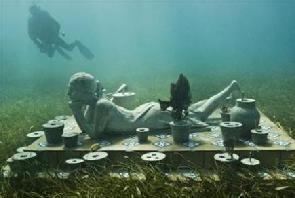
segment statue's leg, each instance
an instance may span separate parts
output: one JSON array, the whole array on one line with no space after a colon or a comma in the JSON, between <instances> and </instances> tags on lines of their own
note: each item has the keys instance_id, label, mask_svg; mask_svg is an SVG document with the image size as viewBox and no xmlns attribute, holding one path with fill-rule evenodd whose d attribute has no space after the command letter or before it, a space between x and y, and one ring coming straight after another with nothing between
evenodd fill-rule
<instances>
[{"instance_id":1,"label":"statue's leg","mask_svg":"<svg viewBox=\"0 0 295 198\"><path fill-rule=\"evenodd\" d=\"M190 111L188 112L194 112L198 111L198 108L204 104L207 100L207 99L203 100L202 100L196 103L193 103L193 104L189 106L188 110Z\"/></svg>"},{"instance_id":2,"label":"statue's leg","mask_svg":"<svg viewBox=\"0 0 295 198\"><path fill-rule=\"evenodd\" d=\"M223 90L217 94L211 97L207 100L199 107L197 109L195 112L198 114L199 120L200 118L203 122L204 121L219 107L232 92L236 91L240 91L240 89L238 84L236 81L232 81L230 85L229 85Z\"/></svg>"}]
</instances>

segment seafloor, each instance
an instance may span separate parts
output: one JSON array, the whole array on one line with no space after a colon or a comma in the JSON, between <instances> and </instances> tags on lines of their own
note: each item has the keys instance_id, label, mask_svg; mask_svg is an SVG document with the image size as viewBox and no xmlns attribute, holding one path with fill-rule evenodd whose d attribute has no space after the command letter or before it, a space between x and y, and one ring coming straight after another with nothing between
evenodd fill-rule
<instances>
[{"instance_id":1,"label":"seafloor","mask_svg":"<svg viewBox=\"0 0 295 198\"><path fill-rule=\"evenodd\" d=\"M251 182L248 177L243 184L254 186L250 193L246 193L243 186L236 185L232 187L234 191L228 186L225 178L224 182L211 184L214 181L205 181L201 184L198 184L197 191L192 189L194 184L169 184L154 172L155 177L147 187L142 184L134 181L123 185L124 181L103 178L104 184L97 182L100 186L96 186L95 182L88 181L90 186L83 184L82 180L77 179L75 183L56 183L52 181L39 180L35 178L24 178L21 182L1 180L0 197L25 196L35 197L48 196L81 196L84 191L93 192L108 193L103 188L109 188L117 185L117 189L112 189L109 193L124 192L134 193L134 197L146 197L148 192L155 198L158 194L159 190L170 190L169 197L182 197L197 195L205 195L218 188L221 196L232 194L239 195L244 193L247 197L252 196L260 196L265 197L264 190L268 189L268 195L278 196L283 195L295 195L295 188L291 186L292 182L286 183L282 182L276 183L271 182L267 184L255 179ZM26 81L26 83L14 81L1 83L0 88L1 92L0 99L0 165L4 164L6 159L14 153L16 148L25 144L25 134L29 132L41 129L41 124L57 115L66 114L71 114L67 105L66 87L68 78L62 79L50 79ZM234 71L228 70L224 71L192 72L185 73L190 81L193 99L195 101L209 97L223 88L233 79L238 80L247 97L256 99L260 110L266 114L273 122L283 126L286 131L293 137L295 128L295 69L267 69L258 71L254 70ZM126 82L130 85L130 89L136 92L136 98L134 106L142 103L160 98L164 99L168 99L169 93L170 82L176 80L178 72L174 71L160 74L132 74L132 77L125 74L120 78L116 75L105 81L104 86L110 91L115 89L121 83ZM285 188L277 190L276 187L289 186ZM117 193L110 197L120 196ZM42 192L39 188L47 190ZM242 181L241 177L237 181ZM133 186L138 184L138 188ZM38 184L36 187L32 184ZM46 186L53 189L47 189Z\"/></svg>"}]
</instances>

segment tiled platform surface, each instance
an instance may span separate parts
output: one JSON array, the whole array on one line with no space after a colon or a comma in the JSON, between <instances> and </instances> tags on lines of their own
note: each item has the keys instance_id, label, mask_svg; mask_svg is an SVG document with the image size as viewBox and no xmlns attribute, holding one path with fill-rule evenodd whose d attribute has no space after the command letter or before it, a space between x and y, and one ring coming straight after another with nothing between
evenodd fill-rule
<instances>
[{"instance_id":1,"label":"tiled platform surface","mask_svg":"<svg viewBox=\"0 0 295 198\"><path fill-rule=\"evenodd\" d=\"M168 131L157 131L152 133L149 137L149 142L145 144L138 144L136 136L115 136L109 137L104 140L92 140L87 135L78 147L71 149L64 148L63 144L52 146L43 146L46 141L44 136L38 139L26 148L26 151L33 151L37 153L40 160L53 165L63 163L66 159L74 157L81 157L90 151L92 144L99 143L101 147L99 150L108 152L110 161L114 163L121 162L127 159L140 159L141 154L152 151L160 151L167 155L165 162L177 165L185 165L189 161L198 166L208 168L214 165L213 155L224 151L221 138L220 129L218 125L220 118L218 111L209 118L208 123L211 123L209 128L201 130L193 129L191 130L190 144L186 145L178 145L174 144L171 136ZM260 125L266 128L270 131L269 138L269 144L265 146L257 146L250 142L240 142L235 148L235 152L242 158L249 156L250 151L253 151L254 156L261 161L261 165L267 167L276 165L283 160L288 158L291 154L295 154L295 141L289 137L287 133L273 123L262 113ZM63 121L65 125L64 133L71 132L81 132L73 117L69 117L68 119ZM287 146L278 145L279 140L289 142ZM158 142L158 146L154 145Z\"/></svg>"}]
</instances>

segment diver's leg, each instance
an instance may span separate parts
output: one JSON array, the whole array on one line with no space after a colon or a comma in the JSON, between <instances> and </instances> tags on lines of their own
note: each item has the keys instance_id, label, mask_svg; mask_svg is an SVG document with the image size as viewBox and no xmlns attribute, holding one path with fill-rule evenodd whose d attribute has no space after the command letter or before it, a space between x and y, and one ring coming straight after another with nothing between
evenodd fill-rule
<instances>
[{"instance_id":1,"label":"diver's leg","mask_svg":"<svg viewBox=\"0 0 295 198\"><path fill-rule=\"evenodd\" d=\"M88 48L83 44L79 41L76 41L76 44L81 54L86 58L90 60L94 58L94 54L91 52L89 48Z\"/></svg>"},{"instance_id":2,"label":"diver's leg","mask_svg":"<svg viewBox=\"0 0 295 198\"><path fill-rule=\"evenodd\" d=\"M70 44L67 44L64 40L59 37L58 36L57 43L58 45L63 48L69 51L71 51L76 47L78 48L80 52L84 57L88 59L92 59L94 58L94 54L89 50L91 49L89 49L79 41L76 41Z\"/></svg>"},{"instance_id":3,"label":"diver's leg","mask_svg":"<svg viewBox=\"0 0 295 198\"><path fill-rule=\"evenodd\" d=\"M240 91L240 89L238 84L236 81L232 81L230 85L228 86L223 90L217 94L211 97L198 108L197 109L198 114L201 120L204 121L219 107L232 92L236 91Z\"/></svg>"},{"instance_id":4,"label":"diver's leg","mask_svg":"<svg viewBox=\"0 0 295 198\"><path fill-rule=\"evenodd\" d=\"M72 60L71 56L70 56L66 53L60 48L58 48L60 47L56 48L57 52L63 57L68 60Z\"/></svg>"},{"instance_id":5,"label":"diver's leg","mask_svg":"<svg viewBox=\"0 0 295 198\"><path fill-rule=\"evenodd\" d=\"M71 51L78 45L78 41L76 41L72 43L69 44L65 42L62 38L58 37L57 41L57 45L60 47L69 51Z\"/></svg>"}]
</instances>

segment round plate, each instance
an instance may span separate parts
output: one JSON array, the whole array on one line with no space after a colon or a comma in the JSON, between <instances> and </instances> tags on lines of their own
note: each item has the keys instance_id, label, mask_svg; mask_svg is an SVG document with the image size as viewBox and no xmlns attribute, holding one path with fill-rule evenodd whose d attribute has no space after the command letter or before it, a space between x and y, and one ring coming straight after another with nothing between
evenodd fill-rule
<instances>
[{"instance_id":1,"label":"round plate","mask_svg":"<svg viewBox=\"0 0 295 198\"><path fill-rule=\"evenodd\" d=\"M23 146L25 147L21 147L17 148L16 152L17 150L17 153L21 153L26 152L24 150L28 147Z\"/></svg>"},{"instance_id":2,"label":"round plate","mask_svg":"<svg viewBox=\"0 0 295 198\"><path fill-rule=\"evenodd\" d=\"M28 132L27 137L32 138L38 138L44 135L44 131L35 131L30 133L29 134Z\"/></svg>"},{"instance_id":3,"label":"round plate","mask_svg":"<svg viewBox=\"0 0 295 198\"><path fill-rule=\"evenodd\" d=\"M24 152L20 153L17 153L12 156L12 159L15 160L25 160L30 159L36 157L37 154L34 152Z\"/></svg>"},{"instance_id":4,"label":"round plate","mask_svg":"<svg viewBox=\"0 0 295 198\"><path fill-rule=\"evenodd\" d=\"M85 161L97 161L105 158L108 157L108 153L106 152L91 152L89 153L84 155L83 158Z\"/></svg>"},{"instance_id":5,"label":"round plate","mask_svg":"<svg viewBox=\"0 0 295 198\"><path fill-rule=\"evenodd\" d=\"M73 159L69 159L64 162L71 165L83 163L85 161L83 159L77 158L71 158Z\"/></svg>"},{"instance_id":6,"label":"round plate","mask_svg":"<svg viewBox=\"0 0 295 198\"><path fill-rule=\"evenodd\" d=\"M214 157L215 160L218 161L228 163L233 162L239 160L239 156L236 154L232 154L232 156L231 156L227 153L218 153L220 154L215 154Z\"/></svg>"},{"instance_id":7,"label":"round plate","mask_svg":"<svg viewBox=\"0 0 295 198\"><path fill-rule=\"evenodd\" d=\"M55 116L54 119L57 120L61 121L66 120L70 117L66 115L61 115L59 116Z\"/></svg>"},{"instance_id":8,"label":"round plate","mask_svg":"<svg viewBox=\"0 0 295 198\"><path fill-rule=\"evenodd\" d=\"M254 166L256 166L260 164L260 161L254 158L249 159L251 158L245 158L241 160L241 163L245 165Z\"/></svg>"},{"instance_id":9,"label":"round plate","mask_svg":"<svg viewBox=\"0 0 295 198\"><path fill-rule=\"evenodd\" d=\"M145 161L159 161L163 160L166 156L164 153L158 152L148 152L150 153L146 153L141 156L141 159Z\"/></svg>"}]
</instances>

